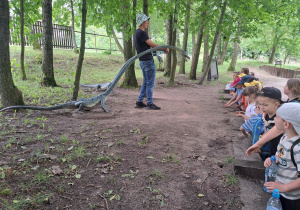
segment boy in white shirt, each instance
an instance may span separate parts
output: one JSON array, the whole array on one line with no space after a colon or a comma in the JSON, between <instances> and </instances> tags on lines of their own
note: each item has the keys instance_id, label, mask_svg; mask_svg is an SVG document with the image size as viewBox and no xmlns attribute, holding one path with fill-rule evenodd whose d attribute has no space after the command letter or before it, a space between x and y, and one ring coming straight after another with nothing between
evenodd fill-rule
<instances>
[{"instance_id":1,"label":"boy in white shirt","mask_svg":"<svg viewBox=\"0 0 300 210\"><path fill-rule=\"evenodd\" d=\"M264 184L270 193L275 189L278 189L281 195L280 198L282 204L283 210L298 210L300 207L300 172L297 170L300 170L300 114L300 103L286 103L281 106L277 109L277 113L275 119L275 125L277 129L283 131L285 134L281 139L278 145L276 155L276 161L278 164L278 170L276 180L275 182L267 182ZM264 166L267 167L271 165L271 160L269 158L265 160Z\"/></svg>"}]
</instances>

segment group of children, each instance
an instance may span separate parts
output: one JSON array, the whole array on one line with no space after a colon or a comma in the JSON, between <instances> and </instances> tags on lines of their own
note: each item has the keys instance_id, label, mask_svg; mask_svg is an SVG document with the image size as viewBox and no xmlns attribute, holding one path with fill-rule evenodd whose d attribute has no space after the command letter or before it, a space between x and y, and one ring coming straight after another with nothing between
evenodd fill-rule
<instances>
[{"instance_id":1,"label":"group of children","mask_svg":"<svg viewBox=\"0 0 300 210\"><path fill-rule=\"evenodd\" d=\"M232 91L235 92L229 102L224 105L226 108L235 104L239 110L236 115L244 118L245 122L240 128L240 130L244 136L252 135L252 141L253 145L247 149L246 153L247 157L255 152L259 152L260 156L264 162L265 168L271 165L270 157L275 154L278 165L278 170L276 182L266 182L265 186L271 193L274 189L278 189L281 194L280 199L284 210L300 209L300 79L289 79L284 89L284 94L288 96L288 100L284 103L281 99L281 91L274 87L262 87L261 82L253 75L249 75L249 69L243 68L240 74L234 72L234 80L231 84Z\"/></svg>"}]
</instances>

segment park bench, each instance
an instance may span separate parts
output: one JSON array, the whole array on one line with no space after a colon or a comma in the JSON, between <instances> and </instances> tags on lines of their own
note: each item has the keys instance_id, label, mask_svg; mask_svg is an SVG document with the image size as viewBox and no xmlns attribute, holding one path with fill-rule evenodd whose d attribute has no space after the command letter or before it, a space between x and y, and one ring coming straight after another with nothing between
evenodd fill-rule
<instances>
[{"instance_id":1,"label":"park bench","mask_svg":"<svg viewBox=\"0 0 300 210\"><path fill-rule=\"evenodd\" d=\"M282 62L280 59L279 61L275 61L275 67L278 65L280 65L281 68Z\"/></svg>"}]
</instances>

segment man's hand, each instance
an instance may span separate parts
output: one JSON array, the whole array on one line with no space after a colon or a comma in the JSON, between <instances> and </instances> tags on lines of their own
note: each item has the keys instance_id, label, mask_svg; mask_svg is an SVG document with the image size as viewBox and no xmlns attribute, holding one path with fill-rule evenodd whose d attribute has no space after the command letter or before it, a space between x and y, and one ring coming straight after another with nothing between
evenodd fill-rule
<instances>
[{"instance_id":1,"label":"man's hand","mask_svg":"<svg viewBox=\"0 0 300 210\"><path fill-rule=\"evenodd\" d=\"M169 52L169 48L167 48L164 50L167 55Z\"/></svg>"}]
</instances>

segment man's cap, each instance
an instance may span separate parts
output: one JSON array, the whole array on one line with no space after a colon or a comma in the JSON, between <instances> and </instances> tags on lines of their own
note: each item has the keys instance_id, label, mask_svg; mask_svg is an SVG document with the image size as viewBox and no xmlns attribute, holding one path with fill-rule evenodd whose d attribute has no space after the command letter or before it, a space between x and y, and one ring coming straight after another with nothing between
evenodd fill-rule
<instances>
[{"instance_id":1,"label":"man's cap","mask_svg":"<svg viewBox=\"0 0 300 210\"><path fill-rule=\"evenodd\" d=\"M242 78L239 77L235 78L235 79L231 86L234 87L241 79Z\"/></svg>"},{"instance_id":2,"label":"man's cap","mask_svg":"<svg viewBox=\"0 0 300 210\"><path fill-rule=\"evenodd\" d=\"M292 124L294 128L298 135L300 135L300 103L292 102L288 103L286 103L280 106L277 110L277 114L284 120Z\"/></svg>"},{"instance_id":3,"label":"man's cap","mask_svg":"<svg viewBox=\"0 0 300 210\"><path fill-rule=\"evenodd\" d=\"M248 81L248 79L252 78L252 76L250 75L245 75L247 76L243 76L239 82L236 84L243 84Z\"/></svg>"},{"instance_id":4,"label":"man's cap","mask_svg":"<svg viewBox=\"0 0 300 210\"><path fill-rule=\"evenodd\" d=\"M281 96L281 91L278 89L274 87L264 87L260 92L259 90L258 96L261 96L274 99L279 100L281 102L282 102L281 100L282 94Z\"/></svg>"},{"instance_id":5,"label":"man's cap","mask_svg":"<svg viewBox=\"0 0 300 210\"><path fill-rule=\"evenodd\" d=\"M138 28L144 21L145 23L145 21L150 19L150 17L146 16L146 15L142 13L138 15L137 18Z\"/></svg>"}]
</instances>

